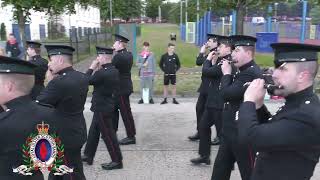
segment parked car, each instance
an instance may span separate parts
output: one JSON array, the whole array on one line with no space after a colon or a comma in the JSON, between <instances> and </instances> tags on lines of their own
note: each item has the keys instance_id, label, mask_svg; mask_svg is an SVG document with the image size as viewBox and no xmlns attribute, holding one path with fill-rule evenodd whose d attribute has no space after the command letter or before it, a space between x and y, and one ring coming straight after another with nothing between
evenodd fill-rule
<instances>
[{"instance_id":1,"label":"parked car","mask_svg":"<svg viewBox=\"0 0 320 180\"><path fill-rule=\"evenodd\" d=\"M252 17L251 23L252 22L254 24L264 24L265 22L265 21L264 17Z\"/></svg>"}]
</instances>

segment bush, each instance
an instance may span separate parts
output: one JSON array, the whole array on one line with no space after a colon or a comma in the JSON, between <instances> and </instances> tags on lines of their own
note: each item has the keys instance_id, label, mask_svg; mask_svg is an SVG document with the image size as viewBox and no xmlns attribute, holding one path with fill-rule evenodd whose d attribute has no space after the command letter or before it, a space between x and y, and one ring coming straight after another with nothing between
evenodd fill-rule
<instances>
[{"instance_id":1,"label":"bush","mask_svg":"<svg viewBox=\"0 0 320 180\"><path fill-rule=\"evenodd\" d=\"M310 10L310 15L312 19L312 23L315 24L320 24L320 6L316 6Z\"/></svg>"},{"instance_id":2,"label":"bush","mask_svg":"<svg viewBox=\"0 0 320 180\"><path fill-rule=\"evenodd\" d=\"M0 40L5 41L6 41L6 27L4 23L1 23L0 30Z\"/></svg>"}]
</instances>

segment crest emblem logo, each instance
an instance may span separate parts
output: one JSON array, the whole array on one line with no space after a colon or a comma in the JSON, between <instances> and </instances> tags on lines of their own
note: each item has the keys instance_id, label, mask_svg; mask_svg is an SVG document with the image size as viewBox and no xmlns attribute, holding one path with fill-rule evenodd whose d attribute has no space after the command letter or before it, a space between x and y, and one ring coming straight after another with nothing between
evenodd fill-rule
<instances>
[{"instance_id":1,"label":"crest emblem logo","mask_svg":"<svg viewBox=\"0 0 320 180\"><path fill-rule=\"evenodd\" d=\"M36 171L39 170L43 172L45 171L49 171L55 175L62 175L72 173L73 169L70 168L63 164L64 160L64 146L61 142L60 138L55 134L49 134L49 124L45 124L42 121L42 124L37 124L36 129L37 127L38 134L30 134L26 141L22 146L23 165L21 165L17 168L13 168L13 172L24 175L32 175L32 171Z\"/></svg>"}]
</instances>

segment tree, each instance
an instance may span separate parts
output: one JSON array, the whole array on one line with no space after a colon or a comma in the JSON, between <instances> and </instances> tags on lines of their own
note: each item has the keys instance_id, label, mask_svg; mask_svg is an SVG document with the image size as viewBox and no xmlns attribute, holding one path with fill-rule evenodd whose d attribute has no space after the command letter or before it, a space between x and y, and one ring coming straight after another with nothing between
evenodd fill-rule
<instances>
[{"instance_id":1,"label":"tree","mask_svg":"<svg viewBox=\"0 0 320 180\"><path fill-rule=\"evenodd\" d=\"M162 19L169 20L170 14L171 16L170 12L171 14L171 9L174 7L175 3L164 3L166 4L162 4L161 7L161 13Z\"/></svg>"},{"instance_id":2,"label":"tree","mask_svg":"<svg viewBox=\"0 0 320 180\"><path fill-rule=\"evenodd\" d=\"M158 7L162 4L162 0L146 0L146 16L151 18L154 19L158 16Z\"/></svg>"},{"instance_id":3,"label":"tree","mask_svg":"<svg viewBox=\"0 0 320 180\"><path fill-rule=\"evenodd\" d=\"M113 17L120 17L120 18L128 20L133 17L140 17L140 16L142 12L142 4L141 0L129 0L131 1L123 0L112 0L112 4L113 8L112 9ZM104 22L109 19L110 19L110 0L98 0L98 1L94 3L100 8L100 14L101 18Z\"/></svg>"},{"instance_id":4,"label":"tree","mask_svg":"<svg viewBox=\"0 0 320 180\"><path fill-rule=\"evenodd\" d=\"M320 6L316 6L310 10L310 16L312 19L312 23L315 24L320 24Z\"/></svg>"},{"instance_id":5,"label":"tree","mask_svg":"<svg viewBox=\"0 0 320 180\"><path fill-rule=\"evenodd\" d=\"M129 4L127 0L124 0L124 4L126 5L122 6L122 9L120 17L122 17L122 18L127 20L127 21L132 17L140 17L140 16L142 12L142 5L141 0L130 0L130 2Z\"/></svg>"},{"instance_id":6,"label":"tree","mask_svg":"<svg viewBox=\"0 0 320 180\"><path fill-rule=\"evenodd\" d=\"M45 0L1 0L3 1L2 6L13 5L14 9L13 7L14 18L18 23L20 35L24 47L26 47L25 44L26 39L25 34L25 23L29 21L31 13L30 15L31 10L39 11L42 12L46 12L49 14L60 14L64 12L70 13L74 12L74 8L76 3L79 3L83 5L87 5L92 2L89 0L80 0L76 2L77 1L71 0L49 0L51 1Z\"/></svg>"},{"instance_id":7,"label":"tree","mask_svg":"<svg viewBox=\"0 0 320 180\"><path fill-rule=\"evenodd\" d=\"M169 22L178 24L179 23L180 15L180 4L178 3L173 3L171 4L172 6L168 13L169 14L168 18Z\"/></svg>"},{"instance_id":8,"label":"tree","mask_svg":"<svg viewBox=\"0 0 320 180\"><path fill-rule=\"evenodd\" d=\"M0 30L0 40L5 41L6 39L6 27L4 23L1 23Z\"/></svg>"},{"instance_id":9,"label":"tree","mask_svg":"<svg viewBox=\"0 0 320 180\"><path fill-rule=\"evenodd\" d=\"M100 7L100 17L103 22L106 22L109 18L110 20L110 0L99 0L97 3L98 7ZM113 5L114 4L114 0L112 0ZM113 13L115 13L114 10Z\"/></svg>"},{"instance_id":10,"label":"tree","mask_svg":"<svg viewBox=\"0 0 320 180\"><path fill-rule=\"evenodd\" d=\"M214 0L212 4L212 9L216 10L220 9L231 10L235 10L237 15L236 18L236 34L243 34L243 26L244 18L246 14L246 9L258 9L265 8L270 4L275 2L278 0Z\"/></svg>"}]
</instances>

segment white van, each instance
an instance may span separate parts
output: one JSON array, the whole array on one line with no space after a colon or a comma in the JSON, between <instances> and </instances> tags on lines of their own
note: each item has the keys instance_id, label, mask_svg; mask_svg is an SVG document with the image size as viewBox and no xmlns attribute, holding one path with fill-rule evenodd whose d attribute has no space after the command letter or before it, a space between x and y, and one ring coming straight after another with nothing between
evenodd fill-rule
<instances>
[{"instance_id":1,"label":"white van","mask_svg":"<svg viewBox=\"0 0 320 180\"><path fill-rule=\"evenodd\" d=\"M264 24L265 22L265 18L263 17L252 17L252 21L250 21L254 24Z\"/></svg>"}]
</instances>

